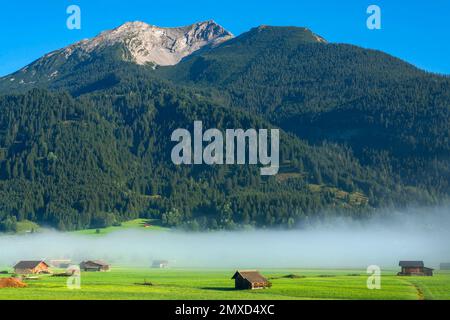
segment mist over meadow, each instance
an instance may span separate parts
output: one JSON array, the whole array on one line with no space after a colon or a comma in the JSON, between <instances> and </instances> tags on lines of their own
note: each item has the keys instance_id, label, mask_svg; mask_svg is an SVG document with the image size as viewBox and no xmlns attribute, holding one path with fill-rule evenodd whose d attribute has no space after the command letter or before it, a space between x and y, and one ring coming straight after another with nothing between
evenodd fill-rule
<instances>
[{"instance_id":1,"label":"mist over meadow","mask_svg":"<svg viewBox=\"0 0 450 320\"><path fill-rule=\"evenodd\" d=\"M450 207L445 207L399 211L380 212L376 218L364 221L353 221L349 219L332 219L325 222L316 222L289 230L253 230L192 233L180 231L157 232L142 230L126 230L98 236L90 236L52 231L23 235L0 235L0 266L9 266L20 260L58 259L67 258L76 263L86 259L103 259L115 265L150 266L152 261L158 259L168 260L171 267L242 268L363 268L373 264L388 268L395 268L400 260L424 260L427 266L436 267L441 262L450 261Z\"/></svg>"}]
</instances>

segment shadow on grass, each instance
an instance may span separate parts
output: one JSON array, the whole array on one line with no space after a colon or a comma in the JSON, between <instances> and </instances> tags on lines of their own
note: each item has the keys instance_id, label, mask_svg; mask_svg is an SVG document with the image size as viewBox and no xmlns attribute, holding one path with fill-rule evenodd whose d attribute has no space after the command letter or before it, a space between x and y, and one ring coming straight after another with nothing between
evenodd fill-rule
<instances>
[{"instance_id":1,"label":"shadow on grass","mask_svg":"<svg viewBox=\"0 0 450 320\"><path fill-rule=\"evenodd\" d=\"M203 287L199 289L205 290L216 291L239 291L239 290L232 287Z\"/></svg>"}]
</instances>

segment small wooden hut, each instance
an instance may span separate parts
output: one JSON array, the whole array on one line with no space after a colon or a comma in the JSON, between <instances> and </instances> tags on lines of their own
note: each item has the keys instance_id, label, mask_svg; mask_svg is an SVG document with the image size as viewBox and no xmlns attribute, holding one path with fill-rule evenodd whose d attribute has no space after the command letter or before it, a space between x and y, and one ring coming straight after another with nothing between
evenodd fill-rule
<instances>
[{"instance_id":1,"label":"small wooden hut","mask_svg":"<svg viewBox=\"0 0 450 320\"><path fill-rule=\"evenodd\" d=\"M49 266L45 261L19 261L14 267L14 272L17 274L33 274L50 273Z\"/></svg>"},{"instance_id":2,"label":"small wooden hut","mask_svg":"<svg viewBox=\"0 0 450 320\"><path fill-rule=\"evenodd\" d=\"M243 290L248 289L261 289L265 288L270 287L270 282L257 271L255 270L238 270L232 277L235 281L235 288Z\"/></svg>"},{"instance_id":3,"label":"small wooden hut","mask_svg":"<svg viewBox=\"0 0 450 320\"><path fill-rule=\"evenodd\" d=\"M88 261L83 261L80 265L80 269L84 271L93 271L97 272L104 271L109 271L110 269L110 265L103 261L99 260L86 260Z\"/></svg>"},{"instance_id":4,"label":"small wooden hut","mask_svg":"<svg viewBox=\"0 0 450 320\"><path fill-rule=\"evenodd\" d=\"M435 269L425 267L423 261L401 261L400 260L399 265L401 268L401 272L398 273L398 275L403 276L432 276L433 274L433 270Z\"/></svg>"}]
</instances>

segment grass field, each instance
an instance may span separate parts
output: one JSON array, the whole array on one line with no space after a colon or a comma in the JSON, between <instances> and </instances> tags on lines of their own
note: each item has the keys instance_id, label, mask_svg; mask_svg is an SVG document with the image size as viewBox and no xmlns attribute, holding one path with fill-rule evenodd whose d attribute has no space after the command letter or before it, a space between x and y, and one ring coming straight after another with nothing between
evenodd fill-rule
<instances>
[{"instance_id":1,"label":"grass field","mask_svg":"<svg viewBox=\"0 0 450 320\"><path fill-rule=\"evenodd\" d=\"M76 299L188 299L196 300L209 299L268 299L272 300L303 299L407 299L411 300L434 299L450 299L450 273L437 272L433 277L397 277L394 271L383 273L382 278L382 288L378 290L368 290L366 286L367 277L364 270L260 270L264 275L269 278L272 283L272 287L264 290L234 290L234 282L230 279L233 274L233 270L199 270L134 268L114 267L107 273L83 272L81 280L81 290L69 290L66 286L67 278L55 277L46 275L37 280L25 280L29 287L17 289L7 288L0 289L0 300L7 299L61 299L65 300ZM290 274L300 275L300 278L282 278ZM144 282L151 282L153 285L143 285Z\"/></svg>"},{"instance_id":2,"label":"grass field","mask_svg":"<svg viewBox=\"0 0 450 320\"><path fill-rule=\"evenodd\" d=\"M25 220L17 222L17 233L21 234L22 233L28 233L33 231L34 232L39 232L40 230L40 226L37 224L28 220Z\"/></svg>"},{"instance_id":3,"label":"grass field","mask_svg":"<svg viewBox=\"0 0 450 320\"><path fill-rule=\"evenodd\" d=\"M74 231L68 233L83 235L93 235L97 236L102 235L106 235L114 232L126 230L134 230L157 231L167 231L171 229L161 226L160 220L156 219L135 219L128 221L122 222L120 226L112 226L104 228L92 229L86 229ZM25 220L17 222L17 230L16 234L23 234L35 232L40 233L51 230L52 229L47 227L38 225L38 224L28 220ZM9 234L14 234L12 233L4 233L0 232L0 235Z\"/></svg>"},{"instance_id":4,"label":"grass field","mask_svg":"<svg viewBox=\"0 0 450 320\"><path fill-rule=\"evenodd\" d=\"M42 299L53 300L114 299L118 300L135 299L174 300L230 299L243 300L260 299L264 300L313 299L400 299L413 300L450 299L450 272L435 272L434 277L398 277L396 269L382 272L381 290L369 290L366 285L367 277L365 270L345 269L324 269L320 270L294 269L260 270L262 274L271 281L273 287L262 290L234 290L234 282L231 278L235 270L201 269L159 269L112 266L112 271L103 273L83 272L81 278L81 290L69 290L66 285L67 278L42 275L36 280L24 280L27 288L0 288L0 300ZM160 226L158 220L137 219L123 223L119 226L97 230L93 229L70 232L81 236L96 237L123 230L143 230L153 232L170 230ZM37 225L25 222L21 227L21 231L37 230ZM0 267L0 271L5 270L12 272L10 268ZM0 274L0 277L10 277L11 274ZM297 275L288 279L287 275ZM149 282L153 285L143 285Z\"/></svg>"},{"instance_id":5,"label":"grass field","mask_svg":"<svg viewBox=\"0 0 450 320\"><path fill-rule=\"evenodd\" d=\"M119 231L137 229L149 231L166 231L170 229L160 226L160 221L155 219L136 219L124 222L119 226L113 226L105 228L99 229L86 229L72 232L73 234L88 235L104 235Z\"/></svg>"}]
</instances>

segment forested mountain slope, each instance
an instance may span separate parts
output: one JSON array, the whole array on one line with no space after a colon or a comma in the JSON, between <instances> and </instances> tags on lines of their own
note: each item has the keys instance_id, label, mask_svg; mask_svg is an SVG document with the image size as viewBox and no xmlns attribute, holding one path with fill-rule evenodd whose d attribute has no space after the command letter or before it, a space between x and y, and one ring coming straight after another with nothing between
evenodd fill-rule
<instances>
[{"instance_id":1,"label":"forested mountain slope","mask_svg":"<svg viewBox=\"0 0 450 320\"><path fill-rule=\"evenodd\" d=\"M205 47L173 66L155 68L123 60L122 47L114 45L98 52L92 52L88 60L62 66L65 75L24 87L11 84L7 77L0 81L0 168L0 229L12 228L16 220L28 219L64 229L106 226L136 217L160 218L166 226L186 226L191 229L228 228L246 225L263 227L280 225L289 226L315 218L338 215L366 216L379 207L435 204L449 197L450 165L450 79L429 74L384 53L341 44L330 44L306 28L258 27L215 48ZM191 128L195 120L203 120L205 128L281 128L281 170L276 177L261 177L257 166L174 166L170 159L172 131L178 128Z\"/></svg>"},{"instance_id":2,"label":"forested mountain slope","mask_svg":"<svg viewBox=\"0 0 450 320\"><path fill-rule=\"evenodd\" d=\"M162 75L179 83L191 86L216 89L229 106L256 112L269 121L311 143L334 142L349 146L362 163L376 166L387 165L407 183L432 188L448 194L450 187L450 77L429 74L385 53L344 44L334 44L317 40L310 31L300 28L272 27L263 26L252 30L214 49L195 54L176 66L159 70Z\"/></svg>"},{"instance_id":3,"label":"forested mountain slope","mask_svg":"<svg viewBox=\"0 0 450 320\"><path fill-rule=\"evenodd\" d=\"M0 180L1 203L0 212L4 219L14 215L18 220L28 219L68 229L107 225L137 216L160 218L168 225L192 224L196 227L231 227L237 224L249 224L265 226L294 224L298 220L317 213L323 209L341 209L348 214L365 215L369 200L362 193L375 193L379 199L393 196L377 173L362 167L347 149L332 145L312 147L295 137L283 133L281 137L281 174L275 177L261 177L257 166L226 165L222 166L176 166L171 163L170 154L173 144L170 140L171 132L178 127L191 128L194 120L203 119L205 127L216 127L223 129L232 127L271 128L270 124L255 116L217 105L198 93L176 90L164 83L128 80L113 88L74 98L65 93L52 93L36 89L22 95L6 95L0 98L1 113L0 118L1 137ZM397 186L391 181L386 181L393 188ZM411 194L404 199L417 197Z\"/></svg>"}]
</instances>

